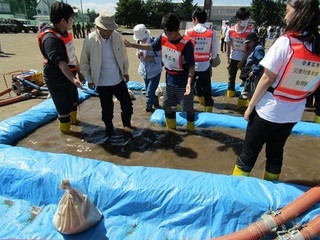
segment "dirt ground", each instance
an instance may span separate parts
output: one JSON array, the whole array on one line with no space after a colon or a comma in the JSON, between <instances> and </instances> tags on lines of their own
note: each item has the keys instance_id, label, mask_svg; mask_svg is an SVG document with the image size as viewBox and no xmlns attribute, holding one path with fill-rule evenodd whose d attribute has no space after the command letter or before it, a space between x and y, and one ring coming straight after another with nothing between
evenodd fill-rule
<instances>
[{"instance_id":1,"label":"dirt ground","mask_svg":"<svg viewBox=\"0 0 320 240\"><path fill-rule=\"evenodd\" d=\"M123 165L135 165L165 167L227 174L231 173L236 157L241 151L245 131L236 129L220 129L216 128L202 129L197 129L193 136L180 129L178 132L168 131L160 126L156 126L148 121L150 114L145 112L145 102L142 94L138 94L137 99L134 103L134 115L132 121L136 129L128 133L121 129L121 121L115 113L115 119L117 130L116 137L106 140L103 134L103 128L100 118L100 107L97 98L91 98L83 103L80 107L79 117L82 123L76 130L78 132L77 136L62 137L57 130L57 122L53 122L36 131L21 141L18 145L32 148L43 151L54 152L64 152L79 156L109 161ZM320 179L318 172L320 160L319 149L314 147L320 145L320 138L304 136L291 136L285 148L285 159L283 171L279 180L302 183L304 185L317 185ZM11 85L11 72L34 69L40 71L42 67L42 57L37 45L37 34L29 33L30 34L0 34L1 49L6 53L7 57L0 57L0 92L6 88L6 84ZM0 121L21 113L44 100L47 96L42 96L17 103L4 106L0 109ZM237 98L228 98L221 96L215 98L214 112L241 116L242 112L236 110ZM227 82L227 71L225 67L226 59L225 53L219 53L221 57L221 65L213 70L212 82ZM129 72L131 81L142 81L137 73L138 61L132 48L127 49L130 62L130 68ZM252 174L255 177L262 177L263 163L264 156L263 151ZM76 53L79 59L84 39L75 39ZM314 111L305 111L303 121L313 121ZM151 29L151 34L156 37L163 31ZM123 35L123 37L132 41L132 35ZM199 110L199 105L196 101L195 108ZM164 73L160 81L164 83ZM114 112L118 111L117 105ZM266 47L270 46L270 41Z\"/></svg>"}]
</instances>

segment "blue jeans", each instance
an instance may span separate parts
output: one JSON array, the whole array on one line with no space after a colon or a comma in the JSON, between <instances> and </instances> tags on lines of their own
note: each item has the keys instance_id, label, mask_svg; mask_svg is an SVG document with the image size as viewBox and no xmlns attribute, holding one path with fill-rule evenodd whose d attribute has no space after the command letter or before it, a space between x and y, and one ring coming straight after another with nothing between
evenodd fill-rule
<instances>
[{"instance_id":1,"label":"blue jeans","mask_svg":"<svg viewBox=\"0 0 320 240\"><path fill-rule=\"evenodd\" d=\"M145 78L144 80L146 89L146 103L149 104L153 104L155 103L155 99L156 95L155 94L157 87L158 87L161 75L161 71L157 76L154 77L149 79Z\"/></svg>"}]
</instances>

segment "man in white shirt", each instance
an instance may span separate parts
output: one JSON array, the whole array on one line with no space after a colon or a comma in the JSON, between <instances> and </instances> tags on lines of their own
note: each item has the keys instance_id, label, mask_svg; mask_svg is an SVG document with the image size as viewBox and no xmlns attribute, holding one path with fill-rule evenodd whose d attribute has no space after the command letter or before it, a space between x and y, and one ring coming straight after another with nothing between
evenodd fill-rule
<instances>
[{"instance_id":1,"label":"man in white shirt","mask_svg":"<svg viewBox=\"0 0 320 240\"><path fill-rule=\"evenodd\" d=\"M222 53L225 52L226 52L226 46L225 37L227 32L229 28L229 23L227 20L222 27L221 30L221 36L220 41L221 41L220 45L220 49Z\"/></svg>"},{"instance_id":2,"label":"man in white shirt","mask_svg":"<svg viewBox=\"0 0 320 240\"><path fill-rule=\"evenodd\" d=\"M126 83L129 79L128 71L129 65L126 48L123 40L121 34L115 31L119 26L115 23L115 16L104 12L102 12L95 20L96 30L88 35L84 42L80 61L81 69L88 81L88 86L92 89L96 88L99 96L102 109L102 120L105 124L106 128L106 135L109 136L113 134L114 130L112 121L113 117L113 107L114 109L113 96L114 96L120 101L121 109L121 116L123 127L131 127L131 116L133 112L132 102L129 95Z\"/></svg>"}]
</instances>

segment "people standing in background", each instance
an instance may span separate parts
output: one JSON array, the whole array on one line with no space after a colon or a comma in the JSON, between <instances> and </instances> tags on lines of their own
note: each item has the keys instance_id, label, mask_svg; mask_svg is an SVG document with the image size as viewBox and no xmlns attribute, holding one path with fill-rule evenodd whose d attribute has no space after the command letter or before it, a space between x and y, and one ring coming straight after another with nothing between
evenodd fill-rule
<instances>
[{"instance_id":1,"label":"people standing in background","mask_svg":"<svg viewBox=\"0 0 320 240\"><path fill-rule=\"evenodd\" d=\"M102 12L95 20L96 29L88 35L88 36L84 41L80 60L81 68L88 81L88 85L90 89L96 89L98 93L102 110L102 120L104 123L106 128L105 132L107 137L113 135L114 131L113 121L114 113L114 108L113 95L119 100L121 108L121 118L123 127L131 128L131 117L133 113L133 104L130 97L126 83L129 81L129 61L127 55L126 47L124 44L123 39L120 33L115 30L119 27L115 22L115 15L112 15L106 12Z\"/></svg>"},{"instance_id":2,"label":"people standing in background","mask_svg":"<svg viewBox=\"0 0 320 240\"><path fill-rule=\"evenodd\" d=\"M69 133L71 124L76 125L80 122L77 118L77 107L79 103L78 91L77 88L84 89L82 86L85 82L85 78L81 71L78 60L75 54L75 50L72 35L67 31L72 29L74 11L70 5L60 2L56 2L52 4L50 14L50 19L52 26L48 25L41 29L41 31L38 36L38 41L39 47L44 58L44 65L43 70L44 74L44 78L52 99L58 113L59 124L59 128L62 133Z\"/></svg>"},{"instance_id":3,"label":"people standing in background","mask_svg":"<svg viewBox=\"0 0 320 240\"><path fill-rule=\"evenodd\" d=\"M215 59L218 54L218 49L219 47L217 33L212 29L207 28L205 24L207 20L207 13L204 9L196 8L192 14L192 21L194 26L186 31L186 35L192 39L194 43L195 72L193 79L194 83L195 93L197 96L200 104L204 106L204 112L212 112L214 102L212 98L211 83L211 68L210 59Z\"/></svg>"},{"instance_id":4,"label":"people standing in background","mask_svg":"<svg viewBox=\"0 0 320 240\"><path fill-rule=\"evenodd\" d=\"M87 22L86 27L86 35L89 35L91 31L91 26L90 22Z\"/></svg>"},{"instance_id":5,"label":"people standing in background","mask_svg":"<svg viewBox=\"0 0 320 240\"><path fill-rule=\"evenodd\" d=\"M82 37L81 34L81 27L80 22L77 22L76 26L77 38L81 38Z\"/></svg>"},{"instance_id":6,"label":"people standing in background","mask_svg":"<svg viewBox=\"0 0 320 240\"><path fill-rule=\"evenodd\" d=\"M264 23L258 28L258 32L257 32L259 37L259 41L260 41L263 47L265 47L265 44L267 36L267 32L266 23Z\"/></svg>"},{"instance_id":7,"label":"people standing in background","mask_svg":"<svg viewBox=\"0 0 320 240\"><path fill-rule=\"evenodd\" d=\"M85 23L83 22L81 27L82 37L83 38L87 37L86 36Z\"/></svg>"},{"instance_id":8,"label":"people standing in background","mask_svg":"<svg viewBox=\"0 0 320 240\"><path fill-rule=\"evenodd\" d=\"M224 52L226 52L226 46L225 37L227 30L228 32L229 26L229 21L227 20L224 24L221 29L220 47L220 51L223 53Z\"/></svg>"},{"instance_id":9,"label":"people standing in background","mask_svg":"<svg viewBox=\"0 0 320 240\"><path fill-rule=\"evenodd\" d=\"M73 35L74 38L79 38L78 31L77 33L76 25L73 23L72 27Z\"/></svg>"},{"instance_id":10,"label":"people standing in background","mask_svg":"<svg viewBox=\"0 0 320 240\"><path fill-rule=\"evenodd\" d=\"M125 43L127 47L132 47L138 49L162 51L162 60L166 73L166 87L164 93L163 107L165 112L166 124L167 128L174 129L176 128L176 112L171 109L179 104L181 105L181 111L186 112L187 122L187 129L190 133L194 131L194 123L195 119L194 108L194 99L192 82L194 74L194 49L192 41L188 36L180 34L180 21L177 15L168 12L162 19L161 23L165 32L160 35L150 44L141 44L131 43L125 39Z\"/></svg>"},{"instance_id":11,"label":"people standing in background","mask_svg":"<svg viewBox=\"0 0 320 240\"><path fill-rule=\"evenodd\" d=\"M269 180L278 180L280 175L283 163L283 152L286 141L296 123L301 120L305 107L307 96L316 90L320 85L320 78L319 74L320 66L320 36L318 29L320 15L319 6L319 0L288 0L286 6L286 13L285 18L286 26L284 34L277 39L270 48L263 59L260 63L264 68L264 73L260 79L253 95L244 114L244 118L248 121L243 149L237 160L233 171L233 175L249 176L250 173L264 144L266 144L266 164L263 178Z\"/></svg>"},{"instance_id":12,"label":"people standing in background","mask_svg":"<svg viewBox=\"0 0 320 240\"><path fill-rule=\"evenodd\" d=\"M247 57L246 53L247 49L244 43L246 36L250 33L252 29L248 26L248 22L250 14L249 9L242 7L237 10L236 15L236 23L234 26L230 27L226 34L225 41L227 44L227 62L226 67L228 71L229 79L228 83L227 96L230 97L235 97L235 82L238 69L242 69L244 62Z\"/></svg>"},{"instance_id":13,"label":"people standing in background","mask_svg":"<svg viewBox=\"0 0 320 240\"><path fill-rule=\"evenodd\" d=\"M159 100L156 94L156 90L159 84L162 68L161 52L159 50L158 52L151 50L143 50L137 49L137 55L140 62L138 68L138 73L144 80L146 91L146 112L154 112L153 106L158 109L159 105ZM154 40L149 31L144 24L137 24L133 29L133 39L137 41L138 44L142 43L151 44Z\"/></svg>"}]
</instances>

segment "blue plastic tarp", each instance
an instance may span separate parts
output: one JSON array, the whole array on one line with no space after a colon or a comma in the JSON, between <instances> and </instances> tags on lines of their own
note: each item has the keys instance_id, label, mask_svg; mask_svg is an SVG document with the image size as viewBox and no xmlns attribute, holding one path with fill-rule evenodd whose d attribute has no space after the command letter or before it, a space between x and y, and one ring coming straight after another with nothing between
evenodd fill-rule
<instances>
[{"instance_id":1,"label":"blue plastic tarp","mask_svg":"<svg viewBox=\"0 0 320 240\"><path fill-rule=\"evenodd\" d=\"M218 82L211 82L211 92L212 96L225 96L228 88L228 83ZM132 90L136 90L145 91L145 84L140 82L130 81L127 84L128 88ZM243 87L240 86L240 84L236 84L235 86L236 96L239 96L243 88ZM164 83L159 83L160 87L164 87L167 85Z\"/></svg>"},{"instance_id":2,"label":"blue plastic tarp","mask_svg":"<svg viewBox=\"0 0 320 240\"><path fill-rule=\"evenodd\" d=\"M11 147L7 145L0 145L0 195L1 200L0 215L5 216L0 223L0 238L61 239L160 239L207 239L230 233L244 228L256 221L269 209L278 210L301 195L308 188L281 183L275 183L248 177L237 177L192 171L168 169L145 167L127 167L117 166L111 163L64 154L47 153L19 147ZM51 222L59 201L63 193L58 187L62 179L69 179L73 186L85 193L94 204L103 214L103 218L98 225L83 233L66 237L56 231ZM315 216L320 213L320 206L316 205L311 210L295 220L302 223L307 222Z\"/></svg>"},{"instance_id":3,"label":"blue plastic tarp","mask_svg":"<svg viewBox=\"0 0 320 240\"><path fill-rule=\"evenodd\" d=\"M212 113L202 112L196 112L195 115L195 126L204 128L213 127L231 128L246 129L247 123L243 117L234 116L223 114ZM292 131L293 134L302 135L307 135L316 137L320 137L320 129L319 124L308 122L299 121L294 127ZM163 109L158 109L150 116L150 121L154 122L160 125L165 126L165 115ZM176 117L177 125L181 126L185 126L187 122L186 117L186 113L182 112L177 112Z\"/></svg>"},{"instance_id":4,"label":"blue plastic tarp","mask_svg":"<svg viewBox=\"0 0 320 240\"><path fill-rule=\"evenodd\" d=\"M0 202L0 213L2 217L0 223L0 239L18 238L23 239L120 239L142 240L147 239L161 240L166 239L207 239L231 233L242 229L254 222L259 220L262 215L269 210L279 210L304 193L310 188L279 182L271 182L249 177L238 177L192 171L146 167L133 167L117 166L107 162L70 155L36 151L27 148L10 146L30 132L52 120L56 117L56 110L48 100L21 114L0 123ZM58 187L63 179L69 179L72 185L83 192L103 214L103 219L95 226L85 232L76 235L68 236L63 235L56 231L52 224L52 219L63 193ZM289 223L289 227L295 223L307 223L320 213L320 205L317 204L306 212ZM81 100L88 98L90 94L80 92ZM197 121L203 118L200 113L197 117ZM164 114L157 111L158 115Z\"/></svg>"}]
</instances>

